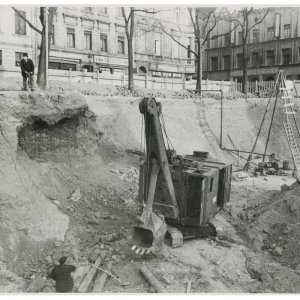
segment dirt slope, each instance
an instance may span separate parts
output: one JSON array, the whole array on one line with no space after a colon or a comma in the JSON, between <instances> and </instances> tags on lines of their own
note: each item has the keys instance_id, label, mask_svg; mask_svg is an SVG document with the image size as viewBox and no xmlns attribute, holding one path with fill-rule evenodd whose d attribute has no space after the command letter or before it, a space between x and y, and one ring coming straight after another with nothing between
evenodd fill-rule
<instances>
[{"instance_id":1,"label":"dirt slope","mask_svg":"<svg viewBox=\"0 0 300 300\"><path fill-rule=\"evenodd\" d=\"M268 99L263 99L252 98L248 99L244 99L224 100L223 115L223 146L231 149L234 147L237 149L242 150L251 151L259 129L267 103ZM284 130L283 123L285 120L285 115L282 108L283 106L282 100L279 100L277 106L274 117L267 153L274 153L281 159L286 159L291 160L291 156ZM209 125L217 137L220 133L220 112L221 104L219 100L207 99L204 101L207 120ZM258 152L263 153L265 148L266 140L268 133L274 101L273 99L272 101L266 117L255 151ZM300 103L299 99L294 99L295 107L296 112L300 110ZM294 133L299 145L300 139L294 127ZM296 115L297 122L300 123L300 115L298 112ZM230 136L234 144L233 146L228 136ZM243 155L247 158L247 153Z\"/></svg>"}]
</instances>

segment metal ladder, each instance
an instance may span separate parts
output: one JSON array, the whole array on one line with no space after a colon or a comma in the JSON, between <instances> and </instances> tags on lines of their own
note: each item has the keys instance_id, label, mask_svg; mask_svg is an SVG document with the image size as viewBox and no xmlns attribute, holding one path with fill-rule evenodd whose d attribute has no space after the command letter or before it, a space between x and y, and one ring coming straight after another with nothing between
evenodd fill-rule
<instances>
[{"instance_id":1,"label":"metal ladder","mask_svg":"<svg viewBox=\"0 0 300 300\"><path fill-rule=\"evenodd\" d=\"M296 113L294 109L294 104L292 101L293 96L291 94L290 90L286 88L285 78L284 77L282 73L281 74L281 81L280 83L281 87L279 88L282 93L281 99L285 100L284 101L284 106L283 104L285 114L286 116L286 121L283 123L287 138L290 150L291 150L297 180L300 181L300 155L297 143L294 134L292 125L290 121L290 117L292 116L297 129L299 135L299 130L297 122L295 116Z\"/></svg>"}]
</instances>

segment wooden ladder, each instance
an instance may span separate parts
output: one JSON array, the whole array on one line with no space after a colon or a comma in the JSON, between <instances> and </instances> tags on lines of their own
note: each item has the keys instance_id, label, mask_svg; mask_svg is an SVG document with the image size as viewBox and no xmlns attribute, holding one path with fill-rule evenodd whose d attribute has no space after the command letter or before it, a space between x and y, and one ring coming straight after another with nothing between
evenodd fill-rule
<instances>
[{"instance_id":1,"label":"wooden ladder","mask_svg":"<svg viewBox=\"0 0 300 300\"><path fill-rule=\"evenodd\" d=\"M292 154L295 171L297 180L300 181L300 155L298 147L293 130L293 127L291 122L290 121L291 117L293 117L293 120L299 134L300 136L299 129L295 116L296 113L294 109L294 104L292 101L293 96L292 95L290 90L286 88L285 78L284 77L282 73L281 72L280 90L282 93L281 99L285 100L284 101L284 106L283 104L285 114L286 116L286 121L283 123L289 146L290 149Z\"/></svg>"}]
</instances>

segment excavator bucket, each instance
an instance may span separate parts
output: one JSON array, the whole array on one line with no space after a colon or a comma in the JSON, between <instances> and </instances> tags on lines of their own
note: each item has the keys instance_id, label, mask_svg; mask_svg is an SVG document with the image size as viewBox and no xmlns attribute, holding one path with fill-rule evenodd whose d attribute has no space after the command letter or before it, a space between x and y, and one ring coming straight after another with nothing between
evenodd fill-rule
<instances>
[{"instance_id":1,"label":"excavator bucket","mask_svg":"<svg viewBox=\"0 0 300 300\"><path fill-rule=\"evenodd\" d=\"M167 226L165 222L163 217L157 216L154 212L150 211L144 210L137 224L133 227L132 242L132 246L131 250L140 255L146 254L150 252L157 245L162 242L166 234Z\"/></svg>"}]
</instances>

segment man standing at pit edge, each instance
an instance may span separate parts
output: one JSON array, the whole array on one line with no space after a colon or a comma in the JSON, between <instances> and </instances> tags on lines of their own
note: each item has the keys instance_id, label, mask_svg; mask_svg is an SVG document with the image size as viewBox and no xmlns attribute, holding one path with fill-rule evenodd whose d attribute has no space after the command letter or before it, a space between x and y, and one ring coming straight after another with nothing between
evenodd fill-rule
<instances>
[{"instance_id":1,"label":"man standing at pit edge","mask_svg":"<svg viewBox=\"0 0 300 300\"><path fill-rule=\"evenodd\" d=\"M75 271L75 266L65 264L67 257L64 256L59 259L59 265L55 266L49 276L52 279L56 281L56 286L55 284L56 292L59 293L72 293L74 285L73 279L71 276L71 272Z\"/></svg>"},{"instance_id":2,"label":"man standing at pit edge","mask_svg":"<svg viewBox=\"0 0 300 300\"><path fill-rule=\"evenodd\" d=\"M27 53L23 53L23 58L20 63L23 80L23 90L26 91L27 91L29 87L32 90L30 91L34 91L34 65L32 60L28 58L28 57Z\"/></svg>"}]
</instances>

